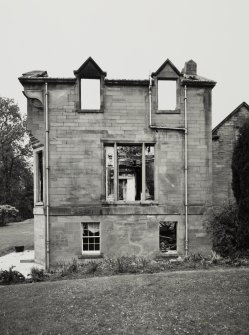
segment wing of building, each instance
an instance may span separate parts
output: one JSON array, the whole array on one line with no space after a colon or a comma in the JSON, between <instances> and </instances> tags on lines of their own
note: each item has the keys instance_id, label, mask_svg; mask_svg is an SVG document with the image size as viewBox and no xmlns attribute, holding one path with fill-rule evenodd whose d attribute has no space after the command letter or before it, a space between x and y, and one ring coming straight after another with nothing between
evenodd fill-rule
<instances>
[{"instance_id":1,"label":"wing of building","mask_svg":"<svg viewBox=\"0 0 249 335\"><path fill-rule=\"evenodd\" d=\"M117 257L121 255L135 255L149 257L166 257L170 255L184 255L188 253L210 253L211 246L203 224L207 212L212 203L212 155L211 102L212 90L216 83L197 74L197 64L192 60L186 63L181 73L168 58L149 79L141 80L117 79L107 79L107 75L93 59L89 58L75 71L73 78L50 78L46 71L33 71L22 75L19 79L24 88L24 92L28 102L28 125L34 151L34 172L35 200L34 211L35 229L35 257L37 262L53 265L60 261L68 261L74 258L85 259L103 257Z\"/></svg>"}]
</instances>

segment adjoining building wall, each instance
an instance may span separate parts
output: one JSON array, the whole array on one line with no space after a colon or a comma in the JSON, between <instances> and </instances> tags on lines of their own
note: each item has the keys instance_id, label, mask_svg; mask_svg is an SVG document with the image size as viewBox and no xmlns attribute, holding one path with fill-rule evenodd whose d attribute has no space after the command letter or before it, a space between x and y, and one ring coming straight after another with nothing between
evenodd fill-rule
<instances>
[{"instance_id":1,"label":"adjoining building wall","mask_svg":"<svg viewBox=\"0 0 249 335\"><path fill-rule=\"evenodd\" d=\"M246 120L249 120L249 107L246 103L242 103L225 119L213 130L213 138L212 142L213 150L213 204L220 206L230 201L235 201L232 188L232 171L231 167L233 151L236 140L239 132L239 128L243 125Z\"/></svg>"},{"instance_id":2,"label":"adjoining building wall","mask_svg":"<svg viewBox=\"0 0 249 335\"><path fill-rule=\"evenodd\" d=\"M166 64L167 71L163 70L156 74L161 77L174 74L174 79L177 78L177 107L175 111L157 111L157 94L156 75L152 87L152 125L183 129L179 130L151 129L149 125L149 81L126 81L104 80L101 90L102 98L102 106L100 111L95 112L80 110L79 104L80 98L79 80L75 80L21 79L25 90L41 90L44 94L44 83L48 81L49 129L49 177L50 217L50 259L51 265L82 255L82 222L100 222L101 254L105 257L116 257L121 255L134 254L153 258L160 253L159 242L159 222L164 221L177 221L177 254L183 255L185 250L184 155L184 88L181 75ZM212 175L211 114L211 91L215 84L214 82L186 82L187 90L188 130L188 215L189 253L210 253L211 245L203 224L207 212L212 202ZM107 202L106 195L104 146L114 142L124 144L149 143L155 146L154 179L155 200L150 201L139 201L135 203ZM34 138L36 147L45 146L44 117L39 107L30 101L28 105L28 120L29 128ZM45 217L35 214L36 240L35 244L37 260L42 261L42 254L45 258L45 239L44 235Z\"/></svg>"}]
</instances>

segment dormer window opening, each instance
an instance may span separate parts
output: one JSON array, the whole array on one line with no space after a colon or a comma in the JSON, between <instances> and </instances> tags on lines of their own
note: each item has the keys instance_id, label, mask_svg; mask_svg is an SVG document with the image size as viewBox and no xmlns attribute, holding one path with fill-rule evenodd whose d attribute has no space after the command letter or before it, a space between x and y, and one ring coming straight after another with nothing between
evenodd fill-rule
<instances>
[{"instance_id":1,"label":"dormer window opening","mask_svg":"<svg viewBox=\"0 0 249 335\"><path fill-rule=\"evenodd\" d=\"M158 79L158 110L175 110L176 108L176 103L177 99L176 94L177 89L176 86L176 80L162 80Z\"/></svg>"},{"instance_id":2,"label":"dormer window opening","mask_svg":"<svg viewBox=\"0 0 249 335\"><path fill-rule=\"evenodd\" d=\"M95 110L99 110L100 108L100 79L88 79L82 78L81 81L81 109Z\"/></svg>"}]
</instances>

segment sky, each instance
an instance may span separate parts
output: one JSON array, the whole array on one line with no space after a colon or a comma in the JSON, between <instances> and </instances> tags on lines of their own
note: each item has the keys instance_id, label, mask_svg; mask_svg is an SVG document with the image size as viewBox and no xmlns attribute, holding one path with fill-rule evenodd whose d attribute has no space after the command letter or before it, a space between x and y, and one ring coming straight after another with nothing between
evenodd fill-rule
<instances>
[{"instance_id":1,"label":"sky","mask_svg":"<svg viewBox=\"0 0 249 335\"><path fill-rule=\"evenodd\" d=\"M26 99L22 93L22 86L17 79L21 74L33 70L46 70L51 77L74 77L73 73L90 55L106 73L108 79L148 79L150 73L157 70L168 57L181 72L186 61L193 59L197 64L197 71L199 75L215 80L217 84L213 91L213 126L215 126L244 101L249 104L248 80L249 76L249 26L248 22L249 0L69 0L0 0L0 26L1 46L0 79L0 96L14 98L20 108L22 113L26 113Z\"/></svg>"}]
</instances>

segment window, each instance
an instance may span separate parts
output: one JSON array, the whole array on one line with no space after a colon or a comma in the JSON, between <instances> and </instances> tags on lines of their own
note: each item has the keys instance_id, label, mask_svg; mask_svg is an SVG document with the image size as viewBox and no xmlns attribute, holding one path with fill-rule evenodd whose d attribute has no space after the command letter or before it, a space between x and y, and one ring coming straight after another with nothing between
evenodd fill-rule
<instances>
[{"instance_id":1,"label":"window","mask_svg":"<svg viewBox=\"0 0 249 335\"><path fill-rule=\"evenodd\" d=\"M100 108L100 80L98 79L81 79L81 109L99 110Z\"/></svg>"},{"instance_id":2,"label":"window","mask_svg":"<svg viewBox=\"0 0 249 335\"><path fill-rule=\"evenodd\" d=\"M35 202L43 202L43 183L44 185L43 178L43 151L39 151L35 153L35 187L34 185L35 193Z\"/></svg>"},{"instance_id":3,"label":"window","mask_svg":"<svg viewBox=\"0 0 249 335\"><path fill-rule=\"evenodd\" d=\"M176 108L176 81L174 80L158 80L158 110L175 110Z\"/></svg>"},{"instance_id":4,"label":"window","mask_svg":"<svg viewBox=\"0 0 249 335\"><path fill-rule=\"evenodd\" d=\"M139 201L154 200L154 145L148 144L134 144L130 145L126 144L118 144L105 145L106 190L106 201L115 201L117 200L130 202Z\"/></svg>"},{"instance_id":5,"label":"window","mask_svg":"<svg viewBox=\"0 0 249 335\"><path fill-rule=\"evenodd\" d=\"M164 253L166 253L172 251L176 251L177 249L177 245L176 232L177 222L173 221L162 221L160 222L159 223L159 241L160 251Z\"/></svg>"},{"instance_id":6,"label":"window","mask_svg":"<svg viewBox=\"0 0 249 335\"><path fill-rule=\"evenodd\" d=\"M82 253L93 254L99 254L100 252L100 224L97 222L90 222L88 223L82 223L82 232L83 230L82 237Z\"/></svg>"}]
</instances>

